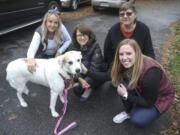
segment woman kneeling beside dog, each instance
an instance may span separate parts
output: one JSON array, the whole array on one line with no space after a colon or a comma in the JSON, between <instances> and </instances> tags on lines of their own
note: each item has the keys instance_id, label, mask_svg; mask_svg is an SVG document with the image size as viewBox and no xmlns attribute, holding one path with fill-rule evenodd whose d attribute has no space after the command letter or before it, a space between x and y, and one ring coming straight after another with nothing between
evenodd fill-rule
<instances>
[{"instance_id":1,"label":"woman kneeling beside dog","mask_svg":"<svg viewBox=\"0 0 180 135\"><path fill-rule=\"evenodd\" d=\"M172 84L169 79L164 69L158 62L151 58L142 54L141 50L139 46L135 40L131 39L125 39L121 41L117 47L113 64L111 72L112 84L116 89L118 94L121 98L125 111L118 114L113 118L113 123L121 123L128 118L134 125L138 127L143 128L147 126L160 117L163 113L167 111L170 106L172 102L174 97L175 91ZM104 72L94 72L87 70L84 65L82 67L85 74L89 74L91 77L98 78L98 76L102 76ZM108 74L107 76L106 78L108 78ZM109 77L110 79L110 74Z\"/></svg>"},{"instance_id":2,"label":"woman kneeling beside dog","mask_svg":"<svg viewBox=\"0 0 180 135\"><path fill-rule=\"evenodd\" d=\"M101 50L99 45L96 41L96 37L93 31L87 26L83 24L79 24L81 25L77 25L74 29L72 37L73 43L69 50L73 50L80 51L82 55L82 62L86 68L94 72L102 71L101 70L101 66L103 62L103 58ZM100 85L94 79L87 75L83 75L83 73L78 79L78 84L77 82L73 89L75 93L79 98L80 96L80 101L86 101L90 95L93 89L97 88Z\"/></svg>"},{"instance_id":3,"label":"woman kneeling beside dog","mask_svg":"<svg viewBox=\"0 0 180 135\"><path fill-rule=\"evenodd\" d=\"M161 65L156 61L149 57L143 55L136 41L132 39L126 39L119 43L116 51L111 73L112 81L113 85L117 88L117 93L121 96L122 102L126 110L118 114L113 118L113 122L118 123L122 123L125 119L130 119L132 123L139 127L145 127L155 120L159 118L170 106L173 100L174 94L174 89L165 71Z\"/></svg>"}]
</instances>

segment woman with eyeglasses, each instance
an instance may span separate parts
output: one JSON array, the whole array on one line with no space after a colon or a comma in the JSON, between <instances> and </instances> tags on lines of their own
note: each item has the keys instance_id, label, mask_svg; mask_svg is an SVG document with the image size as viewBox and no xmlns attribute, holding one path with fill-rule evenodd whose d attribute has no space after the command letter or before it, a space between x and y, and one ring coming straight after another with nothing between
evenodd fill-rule
<instances>
[{"instance_id":1,"label":"woman with eyeglasses","mask_svg":"<svg viewBox=\"0 0 180 135\"><path fill-rule=\"evenodd\" d=\"M27 53L27 58L29 58L27 62L28 66L28 70L31 72L35 71L36 63L34 59L35 58L46 58L46 59L55 57L59 55L63 54L70 45L72 41L71 42L71 38L66 28L62 23L60 16L60 12L56 10L52 9L54 10L49 10L44 16L42 24L36 29L29 47Z\"/></svg>"},{"instance_id":2,"label":"woman with eyeglasses","mask_svg":"<svg viewBox=\"0 0 180 135\"><path fill-rule=\"evenodd\" d=\"M174 97L175 91L171 82L167 74L162 66L158 62L151 58L142 54L141 50L138 44L135 40L131 39L126 39L121 41L117 47L114 60L112 67L111 74L113 84L116 88L118 94L121 98L122 102L124 106L124 111L116 115L113 119L113 123L122 123L124 120L129 119L136 126L140 128L144 128L160 117L163 113L167 111L170 106L172 102Z\"/></svg>"},{"instance_id":3,"label":"woman with eyeglasses","mask_svg":"<svg viewBox=\"0 0 180 135\"><path fill-rule=\"evenodd\" d=\"M108 68L110 68L113 61L116 48L119 42L120 42L124 39L128 38L135 39L138 43L142 51L142 53L153 58L155 58L154 50L153 49L151 37L149 28L143 23L137 20L137 15L136 10L134 6L131 2L127 2L122 4L119 10L119 14L120 22L117 23L112 26L109 31L106 37L104 45L104 59L108 66Z\"/></svg>"},{"instance_id":4,"label":"woman with eyeglasses","mask_svg":"<svg viewBox=\"0 0 180 135\"><path fill-rule=\"evenodd\" d=\"M82 55L82 62L86 68L94 72L102 71L101 70L101 66L103 63L103 58L101 50L99 45L96 41L96 37L93 31L87 26L83 24L79 24L81 25L77 25L74 29L72 37L73 43L71 47L67 50L72 50L81 51ZM97 86L98 88L98 82L97 82L93 79L87 75L81 75L78 79L78 83L75 84L73 89L75 93L79 98L80 96L80 100L83 101L87 100L90 95L92 91L93 88L94 90Z\"/></svg>"},{"instance_id":5,"label":"woman with eyeglasses","mask_svg":"<svg viewBox=\"0 0 180 135\"><path fill-rule=\"evenodd\" d=\"M108 71L106 72L96 72L89 70L85 67L83 67L84 73L85 74L91 77L102 84L104 83L104 86L106 86L106 88L111 88L108 86L112 86L111 83L111 68L114 57L115 52L118 44L123 40L129 38L136 40L138 43L143 54L149 56L153 58L155 58L155 56L152 44L151 37L149 29L145 24L141 22L136 19L137 17L136 10L133 4L132 5L133 1L128 1L130 2L123 3L120 8L119 11L120 22L117 23L112 26L109 31L106 37L104 45L104 63L105 61L104 68Z\"/></svg>"}]
</instances>

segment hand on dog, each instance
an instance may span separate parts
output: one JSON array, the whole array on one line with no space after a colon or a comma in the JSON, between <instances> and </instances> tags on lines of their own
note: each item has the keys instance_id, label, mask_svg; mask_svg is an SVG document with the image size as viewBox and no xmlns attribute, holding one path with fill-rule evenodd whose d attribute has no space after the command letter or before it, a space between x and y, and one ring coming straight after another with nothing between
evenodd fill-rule
<instances>
[{"instance_id":1,"label":"hand on dog","mask_svg":"<svg viewBox=\"0 0 180 135\"><path fill-rule=\"evenodd\" d=\"M85 88L85 89L90 87L89 83L85 80L81 78L79 78L79 80L83 88Z\"/></svg>"},{"instance_id":2,"label":"hand on dog","mask_svg":"<svg viewBox=\"0 0 180 135\"><path fill-rule=\"evenodd\" d=\"M55 56L56 57L60 56L62 54L58 52L57 52Z\"/></svg>"},{"instance_id":3,"label":"hand on dog","mask_svg":"<svg viewBox=\"0 0 180 135\"><path fill-rule=\"evenodd\" d=\"M81 64L82 73L85 74L86 74L88 70L85 66L84 64Z\"/></svg>"},{"instance_id":4,"label":"hand on dog","mask_svg":"<svg viewBox=\"0 0 180 135\"><path fill-rule=\"evenodd\" d=\"M120 96L123 96L127 94L127 90L125 86L123 84L120 84L119 86L118 84L117 91Z\"/></svg>"},{"instance_id":5,"label":"hand on dog","mask_svg":"<svg viewBox=\"0 0 180 135\"><path fill-rule=\"evenodd\" d=\"M29 72L33 74L33 72L36 72L36 69L37 65L35 59L27 59L27 67Z\"/></svg>"},{"instance_id":6,"label":"hand on dog","mask_svg":"<svg viewBox=\"0 0 180 135\"><path fill-rule=\"evenodd\" d=\"M83 80L85 81L82 81L82 87L86 89L86 88L90 88L90 85L86 82L88 81Z\"/></svg>"}]
</instances>

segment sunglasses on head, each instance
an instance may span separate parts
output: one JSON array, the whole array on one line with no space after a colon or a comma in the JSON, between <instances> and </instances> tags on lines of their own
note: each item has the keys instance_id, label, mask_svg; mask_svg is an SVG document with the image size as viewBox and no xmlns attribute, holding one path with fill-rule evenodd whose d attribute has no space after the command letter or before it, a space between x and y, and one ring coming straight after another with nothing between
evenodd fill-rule
<instances>
[{"instance_id":1,"label":"sunglasses on head","mask_svg":"<svg viewBox=\"0 0 180 135\"><path fill-rule=\"evenodd\" d=\"M120 12L119 15L120 17L124 17L126 14L126 16L130 16L134 13L132 11L129 11L125 12Z\"/></svg>"},{"instance_id":2,"label":"sunglasses on head","mask_svg":"<svg viewBox=\"0 0 180 135\"><path fill-rule=\"evenodd\" d=\"M53 9L48 10L48 13L53 13L60 14L60 13L57 9L57 8Z\"/></svg>"}]
</instances>

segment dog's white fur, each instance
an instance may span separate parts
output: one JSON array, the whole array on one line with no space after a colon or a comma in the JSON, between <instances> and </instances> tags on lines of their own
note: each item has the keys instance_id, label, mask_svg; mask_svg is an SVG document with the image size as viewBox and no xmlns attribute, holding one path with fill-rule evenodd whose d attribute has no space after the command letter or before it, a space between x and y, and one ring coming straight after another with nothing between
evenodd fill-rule
<instances>
[{"instance_id":1,"label":"dog's white fur","mask_svg":"<svg viewBox=\"0 0 180 135\"><path fill-rule=\"evenodd\" d=\"M56 111L55 109L56 103L58 96L59 95L61 101L64 103L63 91L65 87L64 81L62 77L63 76L66 79L72 79L72 75L74 75L80 72L81 72L81 59L82 57L80 52L76 51L69 51L62 55L55 58L49 59L35 59L35 60L37 64L36 71L32 73L29 72L27 66L27 59L25 58L21 58L13 61L9 63L6 70L7 74L6 78L11 86L17 90L17 96L19 100L22 107L26 107L28 106L25 100L23 99L22 94L24 93L28 95L29 91L26 85L28 81L50 87L50 107L51 113L53 117L58 117L59 115Z\"/></svg>"}]
</instances>

